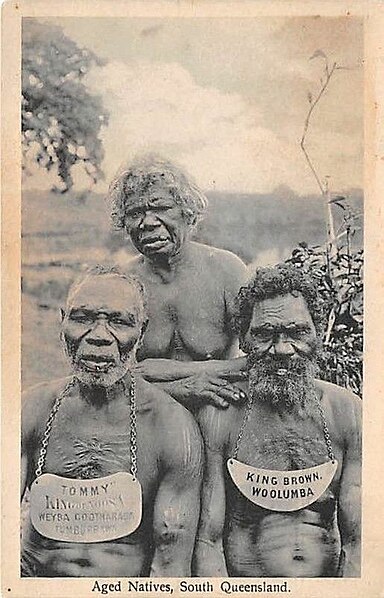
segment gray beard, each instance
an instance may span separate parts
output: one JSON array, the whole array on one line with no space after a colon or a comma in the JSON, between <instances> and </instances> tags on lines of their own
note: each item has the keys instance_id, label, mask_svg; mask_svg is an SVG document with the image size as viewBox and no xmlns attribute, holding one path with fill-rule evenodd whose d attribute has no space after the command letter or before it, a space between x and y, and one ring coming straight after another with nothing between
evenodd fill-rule
<instances>
[{"instance_id":1,"label":"gray beard","mask_svg":"<svg viewBox=\"0 0 384 598\"><path fill-rule=\"evenodd\" d=\"M96 387L108 389L116 384L125 377L128 372L133 369L136 363L136 356L131 352L122 355L109 371L105 372L91 372L82 367L77 355L65 341L62 336L62 345L65 356L71 367L73 374L82 385L90 387Z\"/></svg>"},{"instance_id":2,"label":"gray beard","mask_svg":"<svg viewBox=\"0 0 384 598\"><path fill-rule=\"evenodd\" d=\"M84 370L78 363L74 362L71 363L74 375L83 385L91 387L97 387L108 388L113 386L123 378L132 367L131 360L128 359L124 362L122 361L118 364L112 367L111 371L96 373Z\"/></svg>"},{"instance_id":3,"label":"gray beard","mask_svg":"<svg viewBox=\"0 0 384 598\"><path fill-rule=\"evenodd\" d=\"M302 417L310 415L316 418L318 414L318 408L315 378L319 371L315 354L309 357L299 357L294 361L284 361L270 356L258 357L250 353L248 357L249 381L249 393L253 400L270 404L272 408L296 413ZM278 376L276 372L279 368L285 368L288 372L283 376Z\"/></svg>"}]
</instances>

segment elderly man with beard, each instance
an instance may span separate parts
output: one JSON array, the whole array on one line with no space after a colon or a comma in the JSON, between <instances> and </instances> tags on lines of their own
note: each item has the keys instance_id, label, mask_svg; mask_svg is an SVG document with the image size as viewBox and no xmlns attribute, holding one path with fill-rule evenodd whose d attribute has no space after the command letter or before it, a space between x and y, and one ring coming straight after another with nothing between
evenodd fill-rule
<instances>
[{"instance_id":1,"label":"elderly man with beard","mask_svg":"<svg viewBox=\"0 0 384 598\"><path fill-rule=\"evenodd\" d=\"M315 283L308 275L291 266L282 265L278 267L259 269L246 286L240 289L237 300L237 321L241 347L247 355L248 379L243 388L249 398L246 405L222 411L207 406L199 412L199 421L206 447L206 467L203 489L201 521L195 558L199 576L272 577L357 577L360 573L360 550L361 400L350 392L333 384L317 379L320 344L321 311Z\"/></svg>"},{"instance_id":2,"label":"elderly man with beard","mask_svg":"<svg viewBox=\"0 0 384 598\"><path fill-rule=\"evenodd\" d=\"M163 391L134 374L136 355L147 322L143 287L138 281L113 269L98 266L91 269L70 289L67 304L62 316L62 338L73 372L70 377L42 384L26 393L22 419L22 493L30 486L29 513L23 535L21 567L23 576L49 577L188 576L198 520L202 461L201 437L192 415Z\"/></svg>"},{"instance_id":3,"label":"elderly man with beard","mask_svg":"<svg viewBox=\"0 0 384 598\"><path fill-rule=\"evenodd\" d=\"M125 229L141 255L132 259L126 266L128 272L137 276L144 284L148 294L149 325L138 355L139 364L138 371L148 381L155 382L188 408L193 409L208 401L222 408L242 398L239 389L230 383L242 378L245 359L237 358L238 342L231 323L233 301L241 284L245 281L246 269L242 261L233 253L192 241L191 232L206 208L206 198L194 183L174 164L154 155L144 155L120 172L110 186L109 197L112 208L112 220L117 228Z\"/></svg>"}]
</instances>

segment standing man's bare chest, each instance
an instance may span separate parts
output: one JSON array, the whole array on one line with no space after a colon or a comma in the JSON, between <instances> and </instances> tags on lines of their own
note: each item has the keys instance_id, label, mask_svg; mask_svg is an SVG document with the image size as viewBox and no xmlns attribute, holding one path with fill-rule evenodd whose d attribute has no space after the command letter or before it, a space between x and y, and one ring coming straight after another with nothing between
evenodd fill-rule
<instances>
[{"instance_id":1,"label":"standing man's bare chest","mask_svg":"<svg viewBox=\"0 0 384 598\"><path fill-rule=\"evenodd\" d=\"M143 352L145 357L152 356L177 357L173 354L174 348L181 350L192 358L202 358L217 357L225 348L227 344L227 332L225 324L226 316L226 308L223 284L211 273L193 271L183 272L176 276L169 282L165 282L152 276L143 280L147 291L149 312L151 316L144 342Z\"/></svg>"}]
</instances>

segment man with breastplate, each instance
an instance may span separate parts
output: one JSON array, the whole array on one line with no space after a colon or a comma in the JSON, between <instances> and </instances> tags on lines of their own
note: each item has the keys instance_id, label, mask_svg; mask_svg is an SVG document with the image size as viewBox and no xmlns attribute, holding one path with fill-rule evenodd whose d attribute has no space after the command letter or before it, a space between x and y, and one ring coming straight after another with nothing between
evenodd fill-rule
<instances>
[{"instance_id":1,"label":"man with breastplate","mask_svg":"<svg viewBox=\"0 0 384 598\"><path fill-rule=\"evenodd\" d=\"M137 276L144 284L148 294L149 325L138 355L138 370L147 380L158 383L175 398L191 409L207 401L223 408L240 398L238 389L231 384L239 378L245 365L244 358L233 359L237 354L238 344L237 337L231 326L232 303L245 277L246 267L234 253L191 241L190 236L193 228L205 210L206 198L194 183L174 164L153 155L147 155L138 159L119 173L110 186L109 197L112 207L112 219L116 227L126 230L140 255L128 262L127 271Z\"/></svg>"},{"instance_id":2,"label":"man with breastplate","mask_svg":"<svg viewBox=\"0 0 384 598\"><path fill-rule=\"evenodd\" d=\"M222 411L207 406L199 411L199 421L206 447L206 469L203 484L202 512L195 557L198 576L271 577L359 577L360 571L361 399L347 390L316 378L320 353L321 306L313 279L293 266L281 265L276 267L259 269L246 286L240 289L237 299L237 323L241 347L247 355L248 381L242 383L248 398L246 405Z\"/></svg>"},{"instance_id":3,"label":"man with breastplate","mask_svg":"<svg viewBox=\"0 0 384 598\"><path fill-rule=\"evenodd\" d=\"M158 387L145 381L134 372L137 351L147 322L143 287L139 281L112 268L93 267L70 289L66 307L62 314L62 341L73 371L72 377L38 385L26 393L22 416L22 495L28 486L31 490L28 515L23 533L21 567L23 576L51 577L188 576L198 520L202 461L201 437L192 415Z\"/></svg>"}]
</instances>

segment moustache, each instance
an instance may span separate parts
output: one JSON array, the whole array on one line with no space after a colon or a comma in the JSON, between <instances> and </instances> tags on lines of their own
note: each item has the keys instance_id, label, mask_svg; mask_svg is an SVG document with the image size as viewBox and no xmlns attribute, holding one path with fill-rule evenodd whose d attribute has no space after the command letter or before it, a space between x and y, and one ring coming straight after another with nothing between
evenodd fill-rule
<instances>
[{"instance_id":1,"label":"moustache","mask_svg":"<svg viewBox=\"0 0 384 598\"><path fill-rule=\"evenodd\" d=\"M62 335L61 338L64 352L72 367L77 371L98 375L108 374L122 367L125 367L128 362L136 357L136 352L134 351L135 341L128 346L124 347L124 351L120 351L117 347L109 347L107 351L105 347L86 347L80 342L69 339Z\"/></svg>"},{"instance_id":2,"label":"moustache","mask_svg":"<svg viewBox=\"0 0 384 598\"><path fill-rule=\"evenodd\" d=\"M317 368L318 360L317 356L313 354L307 356L283 357L278 357L271 355L267 355L261 356L251 352L247 357L247 367L248 371L257 370L266 374L280 376L287 375L294 376L298 376L303 374L309 364L311 364Z\"/></svg>"},{"instance_id":3,"label":"moustache","mask_svg":"<svg viewBox=\"0 0 384 598\"><path fill-rule=\"evenodd\" d=\"M320 368L317 363L316 354L300 356L296 354L294 358L278 357L271 355L260 356L253 353L248 355L249 387L250 394L256 399L277 406L284 406L287 410L297 409L300 414L305 407L307 415L309 410L314 411L315 381Z\"/></svg>"}]
</instances>

